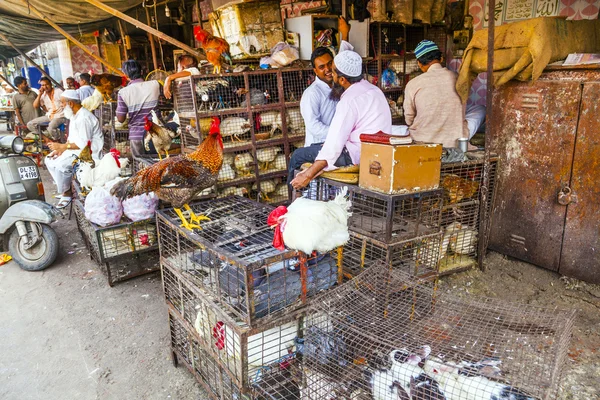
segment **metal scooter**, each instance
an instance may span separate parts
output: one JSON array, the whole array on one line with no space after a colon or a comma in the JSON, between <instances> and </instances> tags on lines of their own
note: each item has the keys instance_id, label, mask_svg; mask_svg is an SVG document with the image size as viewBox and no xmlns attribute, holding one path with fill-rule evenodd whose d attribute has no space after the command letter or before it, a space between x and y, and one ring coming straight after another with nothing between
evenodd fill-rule
<instances>
[{"instance_id":1,"label":"metal scooter","mask_svg":"<svg viewBox=\"0 0 600 400\"><path fill-rule=\"evenodd\" d=\"M57 257L59 245L58 236L50 225L62 213L49 204L45 202L44 188L36 163L30 158L22 155L25 145L21 137L10 135L0 137L0 232L4 249L8 251L16 263L24 270L33 271L43 270L51 265Z\"/></svg>"}]
</instances>

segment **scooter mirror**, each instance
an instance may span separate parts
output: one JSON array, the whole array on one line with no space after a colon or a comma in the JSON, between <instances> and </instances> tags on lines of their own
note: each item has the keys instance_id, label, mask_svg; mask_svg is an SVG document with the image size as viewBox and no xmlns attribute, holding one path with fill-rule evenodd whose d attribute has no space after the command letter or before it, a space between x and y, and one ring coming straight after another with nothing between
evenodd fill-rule
<instances>
[{"instance_id":1,"label":"scooter mirror","mask_svg":"<svg viewBox=\"0 0 600 400\"><path fill-rule=\"evenodd\" d=\"M24 150L25 145L22 137L10 135L0 137L0 148L11 151L16 154L21 154Z\"/></svg>"}]
</instances>

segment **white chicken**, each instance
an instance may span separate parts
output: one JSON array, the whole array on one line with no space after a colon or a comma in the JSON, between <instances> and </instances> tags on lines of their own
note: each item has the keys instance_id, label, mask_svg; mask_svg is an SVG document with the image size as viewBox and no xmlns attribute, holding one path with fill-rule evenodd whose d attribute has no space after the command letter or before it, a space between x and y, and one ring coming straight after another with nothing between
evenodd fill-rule
<instances>
[{"instance_id":1,"label":"white chicken","mask_svg":"<svg viewBox=\"0 0 600 400\"><path fill-rule=\"evenodd\" d=\"M256 152L256 156L259 163L259 169L263 171L268 170L270 165L275 159L277 155L281 150L279 147L267 147L269 148L258 149Z\"/></svg>"},{"instance_id":2,"label":"white chicken","mask_svg":"<svg viewBox=\"0 0 600 400\"><path fill-rule=\"evenodd\" d=\"M221 135L226 138L228 135L233 143L234 138L239 141L241 141L239 136L249 132L251 127L247 119L239 117L227 117L221 122L220 129Z\"/></svg>"},{"instance_id":3,"label":"white chicken","mask_svg":"<svg viewBox=\"0 0 600 400\"><path fill-rule=\"evenodd\" d=\"M272 168L277 171L283 170L287 170L287 163L285 154L279 154L275 159L272 164Z\"/></svg>"},{"instance_id":4,"label":"white chicken","mask_svg":"<svg viewBox=\"0 0 600 400\"><path fill-rule=\"evenodd\" d=\"M270 135L272 136L277 129L282 130L282 117L280 111L270 111L259 114L258 118L261 126L271 126Z\"/></svg>"},{"instance_id":5,"label":"white chicken","mask_svg":"<svg viewBox=\"0 0 600 400\"><path fill-rule=\"evenodd\" d=\"M260 181L260 195L265 201L270 202L272 201L268 194L275 192L277 186L275 181L271 180ZM253 190L256 191L258 190L258 186L255 182L252 187Z\"/></svg>"},{"instance_id":6,"label":"white chicken","mask_svg":"<svg viewBox=\"0 0 600 400\"><path fill-rule=\"evenodd\" d=\"M349 239L348 219L351 214L351 203L346 197L348 188L344 187L333 201L325 202L301 198L296 199L289 207L279 206L270 214L267 221L270 226L275 228L274 247L283 250L286 246L291 249L301 251L309 255L315 251L323 253L328 252L347 243Z\"/></svg>"},{"instance_id":7,"label":"white chicken","mask_svg":"<svg viewBox=\"0 0 600 400\"><path fill-rule=\"evenodd\" d=\"M235 179L236 174L234 170L231 165L232 164L227 164L223 163L218 175L217 182L222 182L230 180Z\"/></svg>"},{"instance_id":8,"label":"white chicken","mask_svg":"<svg viewBox=\"0 0 600 400\"><path fill-rule=\"evenodd\" d=\"M296 134L300 133L304 133L305 129L304 119L301 114L300 108L290 108L286 110L288 128L288 132Z\"/></svg>"},{"instance_id":9,"label":"white chicken","mask_svg":"<svg viewBox=\"0 0 600 400\"><path fill-rule=\"evenodd\" d=\"M92 95L83 100L81 103L82 106L90 111L94 111L95 110L103 103L104 99L104 98L101 92L97 89L95 89Z\"/></svg>"},{"instance_id":10,"label":"white chicken","mask_svg":"<svg viewBox=\"0 0 600 400\"><path fill-rule=\"evenodd\" d=\"M111 149L109 153L104 156L96 165L93 169L89 163L82 163L79 167L77 173L77 178L83 188L90 190L93 187L103 187L107 182L111 181L119 176L122 170L126 168L129 162L128 158L119 158L120 154L116 149Z\"/></svg>"},{"instance_id":11,"label":"white chicken","mask_svg":"<svg viewBox=\"0 0 600 400\"><path fill-rule=\"evenodd\" d=\"M446 227L444 235L442 239L441 248L441 256L443 257L446 253L448 249L457 254L467 254L474 253L476 250L478 233L467 226L458 222L454 222Z\"/></svg>"},{"instance_id":12,"label":"white chicken","mask_svg":"<svg viewBox=\"0 0 600 400\"><path fill-rule=\"evenodd\" d=\"M246 152L236 155L234 159L234 163L235 169L239 172L241 176L248 176L252 174L253 166L253 158L251 154Z\"/></svg>"}]
</instances>

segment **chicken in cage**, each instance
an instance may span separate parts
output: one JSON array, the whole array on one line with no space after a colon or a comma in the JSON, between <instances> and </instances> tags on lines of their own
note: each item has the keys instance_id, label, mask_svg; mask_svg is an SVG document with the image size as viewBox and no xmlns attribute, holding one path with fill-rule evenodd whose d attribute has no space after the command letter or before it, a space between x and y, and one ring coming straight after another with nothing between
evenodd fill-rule
<instances>
[{"instance_id":1,"label":"chicken in cage","mask_svg":"<svg viewBox=\"0 0 600 400\"><path fill-rule=\"evenodd\" d=\"M556 398L575 317L575 311L551 309L520 304L508 304L496 300L476 297L466 299L436 292L434 283L411 279L400 271L390 270L385 263L377 263L347 285L343 285L316 298L307 312L302 359L302 367L306 385L300 388L302 399L342 398L468 400L532 400Z\"/></svg>"},{"instance_id":2,"label":"chicken in cage","mask_svg":"<svg viewBox=\"0 0 600 400\"><path fill-rule=\"evenodd\" d=\"M277 110L262 111L262 112L254 114L254 120L256 125L255 134L256 140L266 140L282 136L283 128L283 119L281 110L277 109Z\"/></svg>"},{"instance_id":3,"label":"chicken in cage","mask_svg":"<svg viewBox=\"0 0 600 400\"><path fill-rule=\"evenodd\" d=\"M251 106L261 106L275 103L279 103L278 82L279 80L278 71L257 71L248 73L249 95L251 103ZM247 103L245 99L242 107L246 107Z\"/></svg>"},{"instance_id":4,"label":"chicken in cage","mask_svg":"<svg viewBox=\"0 0 600 400\"><path fill-rule=\"evenodd\" d=\"M263 201L269 203L280 203L288 200L287 191L286 189L285 193L282 188L284 184L287 185L283 177L277 178L261 179L252 185L252 191L257 194L252 198L256 198L260 201Z\"/></svg>"},{"instance_id":5,"label":"chicken in cage","mask_svg":"<svg viewBox=\"0 0 600 400\"><path fill-rule=\"evenodd\" d=\"M221 124L221 134L223 138L225 147L231 147L250 142L250 134L252 122L247 119L247 114L238 114L236 115L228 115L223 117Z\"/></svg>"},{"instance_id":6,"label":"chicken in cage","mask_svg":"<svg viewBox=\"0 0 600 400\"><path fill-rule=\"evenodd\" d=\"M299 136L304 137L305 133L305 124L299 107L290 107L286 109L286 121L287 125L288 137L291 140L293 140Z\"/></svg>"},{"instance_id":7,"label":"chicken in cage","mask_svg":"<svg viewBox=\"0 0 600 400\"><path fill-rule=\"evenodd\" d=\"M216 296L218 302L253 326L261 323L261 319L289 307L298 307L310 297L337 284L340 276L337 249L327 252L323 251L314 255L310 252L303 256L295 251L273 246L274 233L267 223L267 218L273 208L238 197L226 197L218 200L191 204L193 212L208 213L210 221L203 223L203 229L192 233L180 228L173 210L159 211L158 219L161 254L163 262L181 271L198 286ZM306 240L314 240L311 235Z\"/></svg>"},{"instance_id":8,"label":"chicken in cage","mask_svg":"<svg viewBox=\"0 0 600 400\"><path fill-rule=\"evenodd\" d=\"M256 156L258 163L260 174L264 174L283 171L287 173L287 158L285 152L285 145L279 145L277 146L272 146L261 148L256 150Z\"/></svg>"},{"instance_id":9,"label":"chicken in cage","mask_svg":"<svg viewBox=\"0 0 600 400\"><path fill-rule=\"evenodd\" d=\"M241 103L245 98L245 94L239 91L244 89L243 77L234 75L235 76L223 76L205 77L193 76L194 88L196 96L196 111L201 114L209 114L215 111L227 110L241 107Z\"/></svg>"}]
</instances>

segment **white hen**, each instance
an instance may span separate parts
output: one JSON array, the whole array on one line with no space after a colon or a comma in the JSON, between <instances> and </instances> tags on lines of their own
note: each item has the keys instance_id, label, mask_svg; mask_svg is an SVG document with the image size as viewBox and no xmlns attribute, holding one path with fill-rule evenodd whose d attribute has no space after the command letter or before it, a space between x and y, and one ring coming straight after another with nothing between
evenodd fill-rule
<instances>
[{"instance_id":1,"label":"white hen","mask_svg":"<svg viewBox=\"0 0 600 400\"><path fill-rule=\"evenodd\" d=\"M89 190L93 187L102 187L108 182L118 177L122 170L126 168L129 162L128 158L119 158L119 152L112 148L111 151L103 157L100 161L96 163L96 167L92 168L89 164L85 163L81 164L77 172L77 177L82 187Z\"/></svg>"},{"instance_id":2,"label":"white hen","mask_svg":"<svg viewBox=\"0 0 600 400\"><path fill-rule=\"evenodd\" d=\"M288 248L301 251L309 255L316 251L323 253L330 251L347 243L349 239L348 220L350 214L351 203L346 197L348 188L344 187L334 200L327 202L298 198L287 208L283 206L278 207L269 215L268 222L270 226L274 226L276 230L276 238L280 237ZM274 245L281 250L282 246L274 240Z\"/></svg>"}]
</instances>

